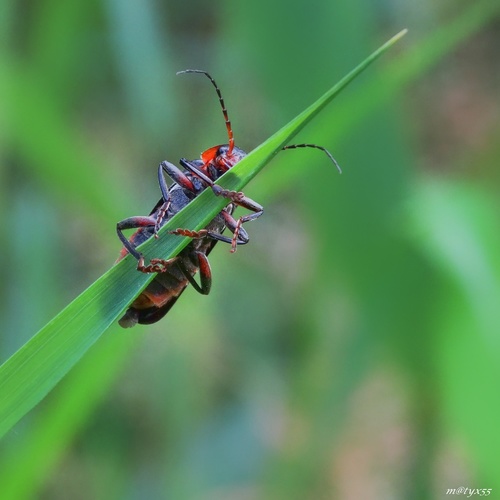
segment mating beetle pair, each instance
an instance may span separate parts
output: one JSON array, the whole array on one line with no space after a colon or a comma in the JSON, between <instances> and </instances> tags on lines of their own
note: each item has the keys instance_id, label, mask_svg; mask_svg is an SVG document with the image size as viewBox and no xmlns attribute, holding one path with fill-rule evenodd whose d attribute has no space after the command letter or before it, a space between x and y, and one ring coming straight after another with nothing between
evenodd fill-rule
<instances>
[{"instance_id":1,"label":"mating beetle pair","mask_svg":"<svg viewBox=\"0 0 500 500\"><path fill-rule=\"evenodd\" d=\"M202 73L209 79L216 90L222 110L228 135L228 144L211 147L202 153L200 159L190 160L183 158L179 162L184 171L167 161L161 162L158 169L158 178L162 197L148 216L138 216L127 218L117 224L117 234L124 246L118 259L122 259L130 252L138 261L137 270L146 273L159 273L132 303L119 321L120 325L125 328L141 324L151 324L160 320L170 309L189 283L200 293L205 295L210 292L212 280L211 268L207 257L217 242L221 241L231 244L231 252L235 251L238 245L248 244L249 237L242 225L261 216L263 212L263 207L240 192L225 190L215 183L218 178L247 155L244 151L235 146L232 128L221 93L215 81L207 72L199 70L186 70L178 73ZM228 204L204 229L197 231L180 228L170 234L191 237L191 242L175 257L167 260L161 259L153 259L146 266L143 256L136 248L152 236L156 237L159 230L165 223L186 206L206 188L211 188L215 195L227 198ZM312 144L287 145L283 149L311 147L324 151L340 171L338 164L325 148ZM235 220L232 214L238 205L252 212ZM122 232L128 229L138 229L129 239ZM165 182L165 173L175 182L169 187ZM222 235L226 227L232 233L232 237ZM200 284L193 278L199 270L200 276Z\"/></svg>"}]
</instances>

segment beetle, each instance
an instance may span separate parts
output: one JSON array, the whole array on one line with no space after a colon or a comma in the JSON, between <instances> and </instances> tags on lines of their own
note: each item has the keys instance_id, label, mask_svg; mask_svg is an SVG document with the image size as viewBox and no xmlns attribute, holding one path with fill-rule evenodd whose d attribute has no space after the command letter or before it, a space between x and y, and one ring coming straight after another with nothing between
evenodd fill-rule
<instances>
[{"instance_id":1,"label":"beetle","mask_svg":"<svg viewBox=\"0 0 500 500\"><path fill-rule=\"evenodd\" d=\"M235 145L232 128L221 92L215 81L207 71L188 69L176 74L197 73L205 75L215 88L223 114L228 137L228 143L211 147L203 152L199 159L191 160L181 158L179 162L184 171L167 161L162 161L158 168L158 181L162 196L148 216L136 216L125 219L117 223L117 234L123 245L117 263L129 253L138 260L137 270L144 273L158 273L155 277L133 302L118 322L124 328L132 327L138 324L151 324L157 322L170 310L186 287L190 284L200 293L206 295L211 291L212 277L208 256L218 241L231 244L231 252L236 251L237 246L246 244L250 240L247 232L242 225L263 215L263 207L240 192L226 190L216 184L216 180L247 155ZM163 225L208 187L217 195L226 198L228 203L205 228L198 231L179 228L169 234L186 236L192 239L177 256L167 260L161 259L151 259L150 263L146 265L143 255L135 248L153 236L158 239L158 231ZM305 148L314 148L322 150L341 171L336 161L325 148L312 144L296 144L286 146L282 149ZM236 219L232 216L237 205L252 212ZM135 233L129 238L124 235L123 230L136 229ZM165 179L165 173L173 182L169 188ZM232 233L232 238L223 234L226 228ZM199 271L200 283L193 278Z\"/></svg>"}]
</instances>

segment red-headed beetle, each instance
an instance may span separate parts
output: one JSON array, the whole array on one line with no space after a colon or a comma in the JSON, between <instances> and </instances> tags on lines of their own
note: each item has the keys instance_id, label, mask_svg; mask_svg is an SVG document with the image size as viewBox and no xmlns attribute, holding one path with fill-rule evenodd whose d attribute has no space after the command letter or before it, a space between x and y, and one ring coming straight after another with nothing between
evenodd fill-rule
<instances>
[{"instance_id":1,"label":"red-headed beetle","mask_svg":"<svg viewBox=\"0 0 500 500\"><path fill-rule=\"evenodd\" d=\"M215 183L218 178L247 155L244 151L235 146L232 128L221 93L215 81L206 71L196 70L187 70L177 73L202 73L209 79L216 90L222 110L228 135L228 144L213 146L202 153L200 159L190 160L183 158L179 162L184 171L167 161L161 162L158 169L158 178L162 197L148 216L136 216L125 219L117 224L117 234L124 246L121 251L118 261L130 253L138 260L137 271L158 274L132 303L119 321L120 325L125 328L141 324L151 324L160 320L172 307L189 283L201 294L208 294L211 288L212 276L210 265L207 257L217 242L221 241L231 244L231 252L235 251L237 246L248 243L250 237L242 225L261 216L263 212L263 207L240 192L225 190ZM164 224L208 187L212 188L213 194L229 199L228 205L202 230L177 229L170 234L189 236L193 240L175 257L167 260L161 259L151 259L150 264L146 265L143 256L136 248L152 236L158 237L157 232ZM311 147L319 149L326 153L340 171L338 164L332 156L325 148L312 144L287 145L283 149ZM235 219L232 215L237 205L250 210L250 214ZM138 229L129 239L122 232L128 229ZM170 188L166 183L164 173L174 181ZM222 234L226 228L232 232L232 238ZM200 276L200 284L193 278L199 270Z\"/></svg>"}]
</instances>

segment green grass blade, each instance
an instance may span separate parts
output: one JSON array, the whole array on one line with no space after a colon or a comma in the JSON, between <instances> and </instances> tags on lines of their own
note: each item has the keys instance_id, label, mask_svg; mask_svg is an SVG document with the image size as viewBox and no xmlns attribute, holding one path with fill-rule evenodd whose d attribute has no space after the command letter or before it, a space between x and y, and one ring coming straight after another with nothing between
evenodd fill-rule
<instances>
[{"instance_id":1,"label":"green grass blade","mask_svg":"<svg viewBox=\"0 0 500 500\"><path fill-rule=\"evenodd\" d=\"M133 258L128 257L109 270L71 303L0 367L0 437L4 434L46 395L77 362L103 333L122 313L127 306L154 277L135 272L136 263ZM228 189L239 190L255 176L272 158L289 141L344 88L358 75L405 34L406 30L401 32L383 45L308 108L251 153L222 177L218 183ZM166 236L167 231L180 227L198 229L204 227L228 201L223 199L216 199L210 189L206 190L162 228L160 235ZM151 239L141 247L146 257L170 258L178 253L188 242L187 238L174 237Z\"/></svg>"},{"instance_id":2,"label":"green grass blade","mask_svg":"<svg viewBox=\"0 0 500 500\"><path fill-rule=\"evenodd\" d=\"M2 497L17 500L35 498L36 492L66 449L68 442L77 430L84 426L94 408L106 395L140 337L134 336L133 331L121 336L105 334L99 344L95 345L75 368L57 387L51 395L51 400L44 407L44 411L29 429L28 436L24 435L0 460L0 483L2 487Z\"/></svg>"},{"instance_id":3,"label":"green grass blade","mask_svg":"<svg viewBox=\"0 0 500 500\"><path fill-rule=\"evenodd\" d=\"M221 178L220 184L230 189L240 189L268 163L272 157L278 153L290 140L302 130L307 123L330 103L333 98L368 66L402 37L406 34L407 30L402 30L373 53L359 65L349 73L315 102L266 141L258 147L247 157L240 162ZM239 182L236 179L236 175L240 177ZM233 176L234 180L230 181ZM225 181L227 177L227 184Z\"/></svg>"}]
</instances>

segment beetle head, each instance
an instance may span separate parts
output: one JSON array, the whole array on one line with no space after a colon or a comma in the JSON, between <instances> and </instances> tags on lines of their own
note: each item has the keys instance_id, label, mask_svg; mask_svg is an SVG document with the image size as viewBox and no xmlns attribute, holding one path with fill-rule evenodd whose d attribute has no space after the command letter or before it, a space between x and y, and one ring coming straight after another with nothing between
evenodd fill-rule
<instances>
[{"instance_id":1,"label":"beetle head","mask_svg":"<svg viewBox=\"0 0 500 500\"><path fill-rule=\"evenodd\" d=\"M213 179L218 178L242 159L246 156L246 153L238 147L233 147L231 152L230 145L218 145L208 149L201 154L201 158L208 171Z\"/></svg>"}]
</instances>

